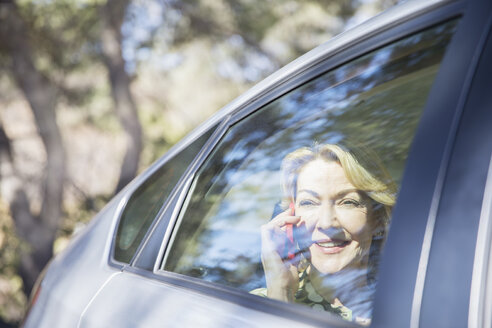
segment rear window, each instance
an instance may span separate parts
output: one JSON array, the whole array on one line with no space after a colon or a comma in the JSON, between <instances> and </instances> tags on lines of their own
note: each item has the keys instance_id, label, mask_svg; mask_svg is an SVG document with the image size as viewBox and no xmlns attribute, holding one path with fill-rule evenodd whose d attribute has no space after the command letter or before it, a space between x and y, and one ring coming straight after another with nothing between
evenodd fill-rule
<instances>
[{"instance_id":1,"label":"rear window","mask_svg":"<svg viewBox=\"0 0 492 328\"><path fill-rule=\"evenodd\" d=\"M189 165L210 137L214 129L212 128L202 135L180 152L170 159L140 186L131 196L122 214L118 227L115 239L114 250L114 259L120 262L129 263L136 252L139 245L163 204Z\"/></svg>"}]
</instances>

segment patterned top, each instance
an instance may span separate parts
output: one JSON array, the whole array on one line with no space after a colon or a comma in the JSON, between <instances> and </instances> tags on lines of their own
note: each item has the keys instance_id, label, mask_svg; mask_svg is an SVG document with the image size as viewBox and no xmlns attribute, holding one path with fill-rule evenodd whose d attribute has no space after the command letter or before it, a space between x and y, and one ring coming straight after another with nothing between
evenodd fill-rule
<instances>
[{"instance_id":1,"label":"patterned top","mask_svg":"<svg viewBox=\"0 0 492 328\"><path fill-rule=\"evenodd\" d=\"M307 270L303 270L299 275L299 288L295 295L295 303L306 305L316 310L330 312L335 314L348 321L355 322L362 325L370 325L370 318L353 317L352 310L342 305L334 305L326 300L316 291L311 282L307 273ZM267 297L267 288L258 288L250 292L250 293L258 296Z\"/></svg>"}]
</instances>

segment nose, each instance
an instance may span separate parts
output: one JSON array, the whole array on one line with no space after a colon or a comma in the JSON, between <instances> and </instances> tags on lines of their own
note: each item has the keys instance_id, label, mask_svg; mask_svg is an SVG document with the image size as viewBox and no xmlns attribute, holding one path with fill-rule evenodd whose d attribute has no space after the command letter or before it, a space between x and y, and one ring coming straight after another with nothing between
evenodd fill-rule
<instances>
[{"instance_id":1,"label":"nose","mask_svg":"<svg viewBox=\"0 0 492 328\"><path fill-rule=\"evenodd\" d=\"M340 227L336 211L334 204L325 204L321 206L320 205L318 219L316 224L318 229L328 229L334 227Z\"/></svg>"}]
</instances>

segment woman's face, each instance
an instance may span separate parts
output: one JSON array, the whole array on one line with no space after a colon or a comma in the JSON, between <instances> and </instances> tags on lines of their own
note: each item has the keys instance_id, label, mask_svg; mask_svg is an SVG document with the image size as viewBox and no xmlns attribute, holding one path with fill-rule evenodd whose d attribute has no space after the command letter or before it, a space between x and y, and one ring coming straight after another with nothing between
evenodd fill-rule
<instances>
[{"instance_id":1,"label":"woman's face","mask_svg":"<svg viewBox=\"0 0 492 328\"><path fill-rule=\"evenodd\" d=\"M334 273L351 266L358 267L365 264L372 239L371 214L370 199L357 189L347 178L342 167L336 162L317 159L305 165L300 171L297 182L297 197L295 206L296 214L301 217L301 222L305 223L308 234L307 241L311 255L311 264L321 273Z\"/></svg>"}]
</instances>

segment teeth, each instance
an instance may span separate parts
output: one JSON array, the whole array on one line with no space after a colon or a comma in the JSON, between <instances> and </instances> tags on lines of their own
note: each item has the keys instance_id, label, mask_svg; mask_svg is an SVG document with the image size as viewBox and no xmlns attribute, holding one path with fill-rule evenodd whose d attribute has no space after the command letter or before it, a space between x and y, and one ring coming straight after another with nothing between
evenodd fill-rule
<instances>
[{"instance_id":1,"label":"teeth","mask_svg":"<svg viewBox=\"0 0 492 328\"><path fill-rule=\"evenodd\" d=\"M330 241L332 242L318 242L317 244L322 247L335 247L343 245L346 242L344 241L336 242Z\"/></svg>"}]
</instances>

